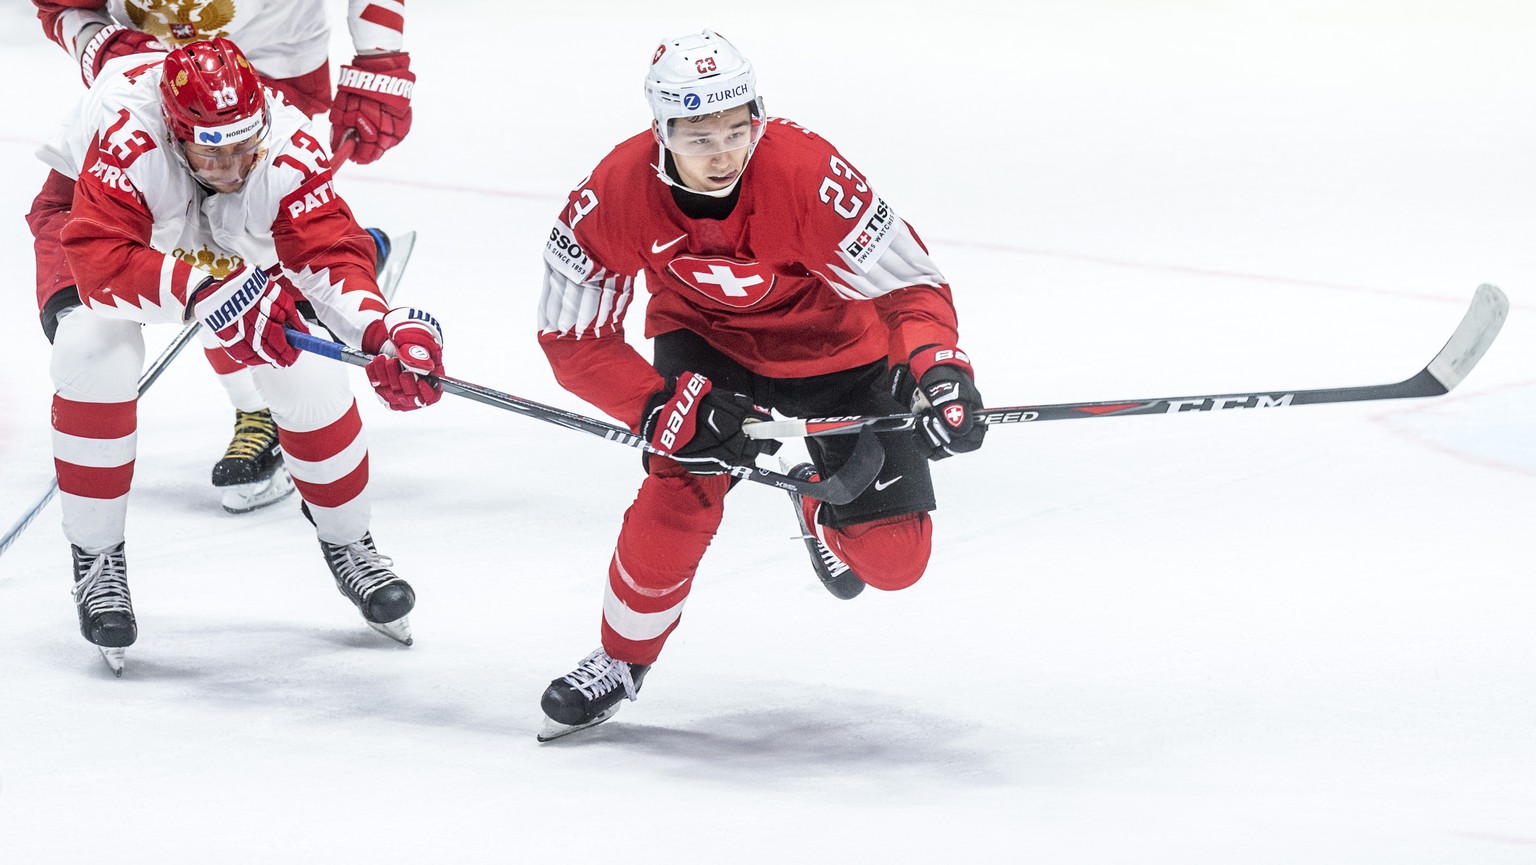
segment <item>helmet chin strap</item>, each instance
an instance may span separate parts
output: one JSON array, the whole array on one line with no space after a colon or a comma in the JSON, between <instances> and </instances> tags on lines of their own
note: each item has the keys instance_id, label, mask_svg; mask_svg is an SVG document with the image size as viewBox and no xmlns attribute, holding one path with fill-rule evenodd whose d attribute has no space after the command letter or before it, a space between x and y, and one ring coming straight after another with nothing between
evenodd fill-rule
<instances>
[{"instance_id":1,"label":"helmet chin strap","mask_svg":"<svg viewBox=\"0 0 1536 865\"><path fill-rule=\"evenodd\" d=\"M656 171L657 177L667 185L684 191L693 194L716 198L724 198L729 196L742 179L755 151L756 143L750 145L749 153L735 179L725 188L713 191L699 190L687 185L679 180L672 177L665 167L667 159L665 145L658 140L658 159L652 166Z\"/></svg>"}]
</instances>

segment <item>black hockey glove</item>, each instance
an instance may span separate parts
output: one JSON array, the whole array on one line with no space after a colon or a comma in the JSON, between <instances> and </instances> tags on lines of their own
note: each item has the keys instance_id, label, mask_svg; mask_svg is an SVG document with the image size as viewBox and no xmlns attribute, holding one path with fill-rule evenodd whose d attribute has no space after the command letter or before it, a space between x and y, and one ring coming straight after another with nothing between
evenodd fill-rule
<instances>
[{"instance_id":1,"label":"black hockey glove","mask_svg":"<svg viewBox=\"0 0 1536 865\"><path fill-rule=\"evenodd\" d=\"M736 465L752 465L759 453L775 453L780 443L774 440L752 440L742 433L743 422L773 419L767 411L753 404L750 397L740 393L714 390L709 378L685 371L681 376L667 379L665 387L651 396L647 404L640 432L652 446L666 453L693 474L716 475L727 471L721 462ZM643 456L643 463L649 471L649 455Z\"/></svg>"},{"instance_id":2,"label":"black hockey glove","mask_svg":"<svg viewBox=\"0 0 1536 865\"><path fill-rule=\"evenodd\" d=\"M915 350L910 360L906 381L916 383L910 394L911 410L920 414L918 425L931 447L930 460L942 459L955 454L974 451L981 447L987 427L977 417L983 408L982 398L974 383L968 356L958 348L930 345ZM901 388L901 375L892 379Z\"/></svg>"}]
</instances>

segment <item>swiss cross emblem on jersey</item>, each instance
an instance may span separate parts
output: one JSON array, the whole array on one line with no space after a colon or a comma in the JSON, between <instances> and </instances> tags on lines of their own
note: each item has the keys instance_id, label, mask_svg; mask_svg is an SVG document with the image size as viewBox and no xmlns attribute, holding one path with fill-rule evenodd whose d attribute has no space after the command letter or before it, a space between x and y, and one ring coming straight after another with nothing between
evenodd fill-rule
<instances>
[{"instance_id":1,"label":"swiss cross emblem on jersey","mask_svg":"<svg viewBox=\"0 0 1536 865\"><path fill-rule=\"evenodd\" d=\"M680 255L668 262L667 270L681 282L719 304L734 308L746 308L756 305L771 293L777 275L770 269L758 261L746 261L716 256Z\"/></svg>"}]
</instances>

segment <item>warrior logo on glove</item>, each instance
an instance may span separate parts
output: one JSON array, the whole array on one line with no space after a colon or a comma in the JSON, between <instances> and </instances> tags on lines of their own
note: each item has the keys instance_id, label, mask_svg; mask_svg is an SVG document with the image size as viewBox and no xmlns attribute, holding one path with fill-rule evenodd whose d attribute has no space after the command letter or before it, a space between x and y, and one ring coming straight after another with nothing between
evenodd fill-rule
<instances>
[{"instance_id":1,"label":"warrior logo on glove","mask_svg":"<svg viewBox=\"0 0 1536 865\"><path fill-rule=\"evenodd\" d=\"M359 54L351 64L342 67L330 117L332 128L332 151L341 154L353 147L350 158L357 163L371 163L407 136L412 122L411 99L416 78L409 68L409 55L405 52L386 52L375 54Z\"/></svg>"},{"instance_id":2,"label":"warrior logo on glove","mask_svg":"<svg viewBox=\"0 0 1536 865\"><path fill-rule=\"evenodd\" d=\"M190 293L185 319L197 318L219 341L231 358L246 366L273 365L283 367L290 366L298 359L298 351L289 344L284 333L285 326L308 332L291 297L296 291L283 277L273 278L264 270L242 264L225 278L208 277Z\"/></svg>"},{"instance_id":3,"label":"warrior logo on glove","mask_svg":"<svg viewBox=\"0 0 1536 865\"><path fill-rule=\"evenodd\" d=\"M394 308L369 325L363 336L362 348L375 356L367 365L369 381L382 401L393 410L407 411L433 404L440 399L442 392L434 377L444 374L442 355L442 328L430 313L416 308Z\"/></svg>"}]
</instances>

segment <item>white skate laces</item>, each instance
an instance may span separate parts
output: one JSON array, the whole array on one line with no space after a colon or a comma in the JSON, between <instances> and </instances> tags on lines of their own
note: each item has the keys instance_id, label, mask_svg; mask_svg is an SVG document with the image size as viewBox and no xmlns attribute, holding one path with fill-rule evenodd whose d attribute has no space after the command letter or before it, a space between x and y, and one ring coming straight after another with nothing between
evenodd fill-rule
<instances>
[{"instance_id":1,"label":"white skate laces","mask_svg":"<svg viewBox=\"0 0 1536 865\"><path fill-rule=\"evenodd\" d=\"M637 699L637 690L632 678L630 664L613 659L600 648L586 657L571 674L565 675L562 679L590 700L595 700L607 694L617 687L622 686L627 700Z\"/></svg>"},{"instance_id":2,"label":"white skate laces","mask_svg":"<svg viewBox=\"0 0 1536 865\"><path fill-rule=\"evenodd\" d=\"M90 555L91 562L84 575L75 582L72 592L77 604L83 604L89 616L94 616L114 612L132 614L126 575L126 559L113 549L99 554Z\"/></svg>"},{"instance_id":3,"label":"white skate laces","mask_svg":"<svg viewBox=\"0 0 1536 865\"><path fill-rule=\"evenodd\" d=\"M828 579L837 577L850 570L849 566L836 555L820 534L819 523L813 522L822 504L816 504L816 510L812 512L812 521L808 523L801 505L803 498L795 493L790 494L795 500L797 518L800 524L801 532L799 539L813 543L818 557L828 572ZM801 470L801 478L809 480L809 473Z\"/></svg>"},{"instance_id":4,"label":"white skate laces","mask_svg":"<svg viewBox=\"0 0 1536 865\"><path fill-rule=\"evenodd\" d=\"M842 561L824 541L817 534L809 533L802 535L802 539L814 541L819 558L831 577L838 577L849 570L849 565Z\"/></svg>"},{"instance_id":5,"label":"white skate laces","mask_svg":"<svg viewBox=\"0 0 1536 865\"><path fill-rule=\"evenodd\" d=\"M360 598L367 600L373 591L384 585L397 581L398 577L389 570L394 564L391 558L380 554L361 541L343 545L328 545L327 555L336 557L333 568L337 581L343 584Z\"/></svg>"}]
</instances>

